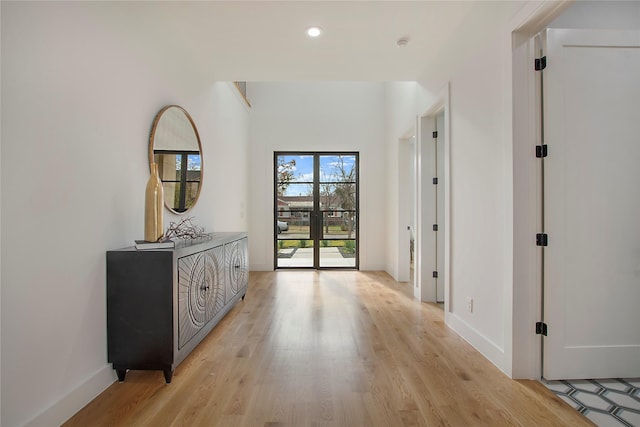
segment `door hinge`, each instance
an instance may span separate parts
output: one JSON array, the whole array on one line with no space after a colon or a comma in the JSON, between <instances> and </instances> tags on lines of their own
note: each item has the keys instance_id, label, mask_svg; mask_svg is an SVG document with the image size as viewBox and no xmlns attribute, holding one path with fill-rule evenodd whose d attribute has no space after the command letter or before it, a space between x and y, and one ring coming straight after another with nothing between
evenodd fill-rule
<instances>
[{"instance_id":1,"label":"door hinge","mask_svg":"<svg viewBox=\"0 0 640 427\"><path fill-rule=\"evenodd\" d=\"M435 140L435 138L438 138L438 131L434 131L432 132L432 136Z\"/></svg>"},{"instance_id":2,"label":"door hinge","mask_svg":"<svg viewBox=\"0 0 640 427\"><path fill-rule=\"evenodd\" d=\"M536 326L535 324L536 330L536 334L539 335L547 336L548 330L547 324L543 322L536 322Z\"/></svg>"},{"instance_id":3,"label":"door hinge","mask_svg":"<svg viewBox=\"0 0 640 427\"><path fill-rule=\"evenodd\" d=\"M536 245L539 246L548 246L548 235L545 233L539 233L537 234L536 235Z\"/></svg>"},{"instance_id":4,"label":"door hinge","mask_svg":"<svg viewBox=\"0 0 640 427\"><path fill-rule=\"evenodd\" d=\"M437 185L438 183L438 177L434 177L432 181L434 185Z\"/></svg>"},{"instance_id":5,"label":"door hinge","mask_svg":"<svg viewBox=\"0 0 640 427\"><path fill-rule=\"evenodd\" d=\"M543 56L543 57L535 59L535 63L534 68L536 71L540 71L545 69L547 64L546 60L546 56Z\"/></svg>"},{"instance_id":6,"label":"door hinge","mask_svg":"<svg viewBox=\"0 0 640 427\"><path fill-rule=\"evenodd\" d=\"M433 278L438 278L438 273L437 271L433 271Z\"/></svg>"},{"instance_id":7,"label":"door hinge","mask_svg":"<svg viewBox=\"0 0 640 427\"><path fill-rule=\"evenodd\" d=\"M536 157L539 158L543 158L547 157L548 153L548 149L546 144L542 144L544 145L537 145L536 148Z\"/></svg>"},{"instance_id":8,"label":"door hinge","mask_svg":"<svg viewBox=\"0 0 640 427\"><path fill-rule=\"evenodd\" d=\"M438 231L438 224L433 224L433 231Z\"/></svg>"}]
</instances>

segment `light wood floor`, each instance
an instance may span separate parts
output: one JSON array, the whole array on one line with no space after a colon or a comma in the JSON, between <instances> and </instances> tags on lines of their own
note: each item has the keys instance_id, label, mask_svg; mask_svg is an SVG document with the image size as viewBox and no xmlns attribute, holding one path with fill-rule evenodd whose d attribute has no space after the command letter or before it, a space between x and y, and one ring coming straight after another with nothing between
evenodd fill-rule
<instances>
[{"instance_id":1,"label":"light wood floor","mask_svg":"<svg viewBox=\"0 0 640 427\"><path fill-rule=\"evenodd\" d=\"M129 371L125 383L115 383L71 419L64 426L148 425L153 426L409 426L572 426L593 425L536 381L512 381L443 324L443 311L435 305L421 303L411 298L409 285L396 283L385 273L342 271L285 271L281 272L251 272L248 294L176 370L171 384L166 385L161 372Z\"/></svg>"}]
</instances>

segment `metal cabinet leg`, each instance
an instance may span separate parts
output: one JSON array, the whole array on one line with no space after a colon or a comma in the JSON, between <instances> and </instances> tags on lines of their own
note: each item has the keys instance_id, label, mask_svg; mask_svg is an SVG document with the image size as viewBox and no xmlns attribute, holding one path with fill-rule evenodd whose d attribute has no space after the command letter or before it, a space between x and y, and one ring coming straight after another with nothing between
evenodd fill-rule
<instances>
[{"instance_id":1,"label":"metal cabinet leg","mask_svg":"<svg viewBox=\"0 0 640 427\"><path fill-rule=\"evenodd\" d=\"M125 369L116 369L115 368L118 379L120 382L124 382L127 370Z\"/></svg>"},{"instance_id":2,"label":"metal cabinet leg","mask_svg":"<svg viewBox=\"0 0 640 427\"><path fill-rule=\"evenodd\" d=\"M173 372L173 370L169 369L164 369L163 372L164 372L165 380L167 384L171 383Z\"/></svg>"}]
</instances>

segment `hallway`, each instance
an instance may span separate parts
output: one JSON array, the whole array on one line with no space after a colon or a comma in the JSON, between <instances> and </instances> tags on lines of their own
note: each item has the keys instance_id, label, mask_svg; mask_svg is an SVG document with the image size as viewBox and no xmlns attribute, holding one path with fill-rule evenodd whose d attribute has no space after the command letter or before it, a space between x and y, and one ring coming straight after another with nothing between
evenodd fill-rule
<instances>
[{"instance_id":1,"label":"hallway","mask_svg":"<svg viewBox=\"0 0 640 427\"><path fill-rule=\"evenodd\" d=\"M505 425L532 426L593 425L537 382L511 380L443 324L443 311L435 305L421 303L412 299L409 285L393 281L386 273L346 271L283 271L279 272L251 272L247 295L177 369L171 385L165 385L161 372L131 371L124 383L114 383L64 426L144 425L237 426L387 426L448 425L452 426Z\"/></svg>"}]
</instances>

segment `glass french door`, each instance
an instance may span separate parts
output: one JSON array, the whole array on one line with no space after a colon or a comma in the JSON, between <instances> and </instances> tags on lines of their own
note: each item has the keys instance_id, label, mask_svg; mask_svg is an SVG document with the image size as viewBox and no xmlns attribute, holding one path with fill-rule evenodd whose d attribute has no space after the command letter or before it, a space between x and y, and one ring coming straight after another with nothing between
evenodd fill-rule
<instances>
[{"instance_id":1,"label":"glass french door","mask_svg":"<svg viewBox=\"0 0 640 427\"><path fill-rule=\"evenodd\" d=\"M274 158L274 268L342 268L357 269L359 265L358 246L359 221L358 200L359 194L358 187L359 157L357 152L275 152Z\"/></svg>"}]
</instances>

